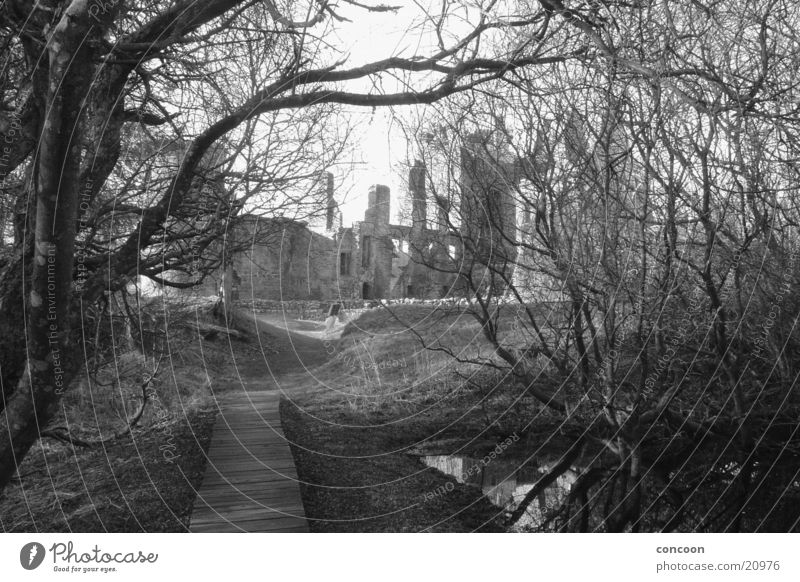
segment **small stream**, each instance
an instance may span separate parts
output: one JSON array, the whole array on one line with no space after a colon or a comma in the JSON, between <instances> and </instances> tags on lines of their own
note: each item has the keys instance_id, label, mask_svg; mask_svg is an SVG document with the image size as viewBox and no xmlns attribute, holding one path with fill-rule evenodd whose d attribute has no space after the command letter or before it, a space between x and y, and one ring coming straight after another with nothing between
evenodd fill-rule
<instances>
[{"instance_id":1,"label":"small stream","mask_svg":"<svg viewBox=\"0 0 800 582\"><path fill-rule=\"evenodd\" d=\"M510 512L515 509L534 485L560 458L556 455L544 462L532 459L526 463L522 460L503 457L494 458L463 455L425 455L420 457L424 464L453 477L460 483L479 488L487 499L496 506ZM537 528L544 522L551 511L562 504L581 471L581 467L572 467L541 493L529 506L526 512L517 523L514 529L523 529Z\"/></svg>"},{"instance_id":2,"label":"small stream","mask_svg":"<svg viewBox=\"0 0 800 582\"><path fill-rule=\"evenodd\" d=\"M429 443L428 447L415 451L416 456L426 465L454 478L459 483L476 488L494 505L508 513L516 509L538 481L556 465L566 451L566 447L555 445L539 450L536 457L529 459L528 454L536 448L532 443L513 445L495 454L483 456L485 451L497 451L501 446L491 442L476 444L451 440ZM740 500L734 496L741 486L738 479L741 469L736 459L722 458L715 448L687 458L693 462L686 470L686 479L701 475L691 491L691 509L678 515L678 525L691 531L728 531L737 515ZM798 477L798 459L792 451L753 462L748 480L758 495L752 495L747 504L752 516L741 526L743 531L796 531L800 522L800 481ZM554 531L558 525L548 521L566 500L579 477L598 456L599 450L582 456L529 504L525 513L511 531ZM656 482L653 495L645 506L647 512L643 520L643 531L658 531L669 524L676 511L665 495L658 494L662 485ZM588 529L603 528L602 504L594 504ZM711 522L698 521L693 515L709 515L715 507L718 513ZM609 490L599 492L595 489L593 494L608 500ZM610 481L600 481L601 488L612 482ZM459 454L441 454L457 450ZM466 446L476 447L467 451Z\"/></svg>"}]
</instances>

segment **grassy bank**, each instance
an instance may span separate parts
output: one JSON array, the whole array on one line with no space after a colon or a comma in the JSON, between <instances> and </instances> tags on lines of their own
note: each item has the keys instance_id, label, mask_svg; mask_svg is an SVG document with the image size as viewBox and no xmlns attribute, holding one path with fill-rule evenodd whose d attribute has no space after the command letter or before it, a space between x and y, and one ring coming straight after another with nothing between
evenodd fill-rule
<instances>
[{"instance_id":1,"label":"grassy bank","mask_svg":"<svg viewBox=\"0 0 800 582\"><path fill-rule=\"evenodd\" d=\"M180 532L186 531L196 490L202 478L215 412L197 410L183 417L118 438L106 444L84 449L46 439L40 442L30 451L21 468L20 477L5 492L0 503L0 525L5 532Z\"/></svg>"},{"instance_id":2,"label":"grassy bank","mask_svg":"<svg viewBox=\"0 0 800 582\"><path fill-rule=\"evenodd\" d=\"M474 488L462 485L440 473L426 468L413 456L401 451L387 454L385 450L408 445L408 435L392 428L350 429L332 426L323 421L311 419L288 401L283 401L281 411L285 434L290 439L301 482L301 492L311 532L416 532L421 531L458 532L478 530L483 531L500 531L498 511Z\"/></svg>"},{"instance_id":3,"label":"grassy bank","mask_svg":"<svg viewBox=\"0 0 800 582\"><path fill-rule=\"evenodd\" d=\"M569 415L554 415L529 394L529 389L507 376L474 319L459 312L420 305L397 305L391 311L376 308L347 325L341 336L324 344L330 359L313 373L325 383L282 407L287 435L293 443L307 511L316 531L470 531L482 528L497 530L507 525L518 531L796 531L800 520L796 507L798 454L789 394L777 423L755 415L749 426L760 437L741 451L736 426L728 416L704 419L701 410L695 415L702 424L681 426L668 417L642 430L638 443L642 472L636 491L641 503L624 527L614 520L628 498L631 455L615 446L615 434L597 420L600 410L586 406ZM534 379L537 388L570 402L580 401L575 378L552 369ZM676 410L691 417L687 405L703 402L706 375L684 378ZM479 460L512 435L514 443L493 466ZM505 321L509 334L500 340L510 347L531 332ZM635 360L626 346L621 347L620 362ZM473 478L455 480L468 467ZM491 497L497 508L481 496Z\"/></svg>"},{"instance_id":4,"label":"grassy bank","mask_svg":"<svg viewBox=\"0 0 800 582\"><path fill-rule=\"evenodd\" d=\"M89 361L93 373L78 380L62 398L62 411L47 429L55 438L43 438L30 450L11 485L0 496L0 527L3 531L94 532L186 532L191 509L206 466L206 455L217 410L214 396L235 387L238 373L233 363L262 358L264 351L270 352L269 337L257 337L251 326L243 325L229 333L213 316L211 304L171 304L153 301L140 306L134 325L120 326L115 319L97 324L97 361Z\"/></svg>"},{"instance_id":5,"label":"grassy bank","mask_svg":"<svg viewBox=\"0 0 800 582\"><path fill-rule=\"evenodd\" d=\"M473 319L456 312L445 313L424 305L397 306L393 311L374 310L349 323L339 338L325 342L329 361L314 372L317 377L326 379L326 385L295 401L283 401L281 411L285 432L292 445L301 481L304 502L312 531L502 531L503 512L484 498L479 488L463 483L422 463L420 455L456 452L481 456L511 435L520 437L516 447L520 452L561 445L558 422L520 387L490 365L454 364L450 351L467 358L482 358L490 364L493 360ZM442 351L421 349L421 341L438 348Z\"/></svg>"}]
</instances>

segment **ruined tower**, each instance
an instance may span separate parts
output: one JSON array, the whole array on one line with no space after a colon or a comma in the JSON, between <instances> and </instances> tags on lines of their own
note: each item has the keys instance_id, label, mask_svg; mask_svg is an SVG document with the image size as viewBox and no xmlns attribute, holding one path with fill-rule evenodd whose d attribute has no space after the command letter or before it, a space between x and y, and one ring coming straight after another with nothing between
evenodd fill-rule
<instances>
[{"instance_id":1,"label":"ruined tower","mask_svg":"<svg viewBox=\"0 0 800 582\"><path fill-rule=\"evenodd\" d=\"M333 174L329 172L324 172L324 187L326 203L326 231L332 231L341 226L341 217L339 212L339 208L334 196L334 187Z\"/></svg>"},{"instance_id":2,"label":"ruined tower","mask_svg":"<svg viewBox=\"0 0 800 582\"><path fill-rule=\"evenodd\" d=\"M461 170L461 233L464 244L464 268L473 281L483 279L485 284L491 284L495 293L501 293L504 286L503 279L511 280L517 255L517 229L516 206L513 191L517 177L517 161L509 153L502 138L495 132L477 132L468 136L461 148L460 156ZM483 271L476 274L476 269Z\"/></svg>"},{"instance_id":3,"label":"ruined tower","mask_svg":"<svg viewBox=\"0 0 800 582\"><path fill-rule=\"evenodd\" d=\"M360 248L362 276L362 297L366 299L383 298L388 296L390 286L393 248L390 233L390 188L384 185L372 185L368 193L368 206L365 212L364 220L360 226Z\"/></svg>"},{"instance_id":4,"label":"ruined tower","mask_svg":"<svg viewBox=\"0 0 800 582\"><path fill-rule=\"evenodd\" d=\"M412 221L409 245L410 262L408 266L407 285L405 295L409 297L425 297L429 283L428 271L425 254L427 243L427 212L426 167L423 161L416 160L409 171L409 187L412 203Z\"/></svg>"},{"instance_id":5,"label":"ruined tower","mask_svg":"<svg viewBox=\"0 0 800 582\"><path fill-rule=\"evenodd\" d=\"M412 228L419 231L425 228L427 220L427 203L426 180L426 167L423 161L417 159L409 171L409 189L412 201Z\"/></svg>"}]
</instances>

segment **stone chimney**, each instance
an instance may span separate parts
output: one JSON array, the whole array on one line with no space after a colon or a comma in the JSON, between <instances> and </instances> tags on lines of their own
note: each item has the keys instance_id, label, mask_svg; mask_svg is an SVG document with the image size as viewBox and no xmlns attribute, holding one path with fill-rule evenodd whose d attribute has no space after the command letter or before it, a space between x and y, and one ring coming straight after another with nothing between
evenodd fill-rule
<instances>
[{"instance_id":1,"label":"stone chimney","mask_svg":"<svg viewBox=\"0 0 800 582\"><path fill-rule=\"evenodd\" d=\"M424 229L426 225L427 215L426 174L426 165L420 160L416 160L409 171L409 189L412 201L412 229L415 231Z\"/></svg>"},{"instance_id":2,"label":"stone chimney","mask_svg":"<svg viewBox=\"0 0 800 582\"><path fill-rule=\"evenodd\" d=\"M365 215L365 222L370 222L376 224L388 225L390 221L390 187L376 184L370 187L368 194L368 206Z\"/></svg>"},{"instance_id":3,"label":"stone chimney","mask_svg":"<svg viewBox=\"0 0 800 582\"><path fill-rule=\"evenodd\" d=\"M336 216L338 208L338 205L334 197L334 193L333 174L326 171L324 175L325 179L326 203L326 230L330 231L336 229Z\"/></svg>"}]
</instances>

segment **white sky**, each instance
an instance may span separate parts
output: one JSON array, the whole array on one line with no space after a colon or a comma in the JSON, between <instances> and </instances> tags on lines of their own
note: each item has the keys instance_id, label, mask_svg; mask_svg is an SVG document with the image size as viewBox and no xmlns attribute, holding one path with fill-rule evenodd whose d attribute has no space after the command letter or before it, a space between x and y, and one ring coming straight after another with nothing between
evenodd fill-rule
<instances>
[{"instance_id":1,"label":"white sky","mask_svg":"<svg viewBox=\"0 0 800 582\"><path fill-rule=\"evenodd\" d=\"M355 130L353 135L354 153L333 169L336 197L342 211L344 227L362 219L367 202L367 191L372 184L384 184L391 188L393 221L395 220L399 201L406 194L405 169L409 156L409 145L393 116L393 111L387 108L354 108L347 110ZM424 17L424 9L429 5L434 13L441 8L440 0L385 0L388 5L402 6L397 12L371 13L353 8L341 11L342 15L352 19L351 23L327 23L326 40L348 51L350 56L345 67L351 67L393 56L429 53L434 39L432 33L423 35L418 26ZM399 86L392 86L392 80L387 78L383 86L386 92L398 90ZM413 108L395 108L394 113L400 115L408 114ZM364 84L353 88L367 90L370 85ZM453 27L464 29L454 20ZM451 34L458 32L449 26Z\"/></svg>"}]
</instances>

